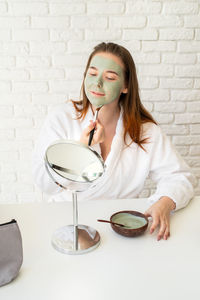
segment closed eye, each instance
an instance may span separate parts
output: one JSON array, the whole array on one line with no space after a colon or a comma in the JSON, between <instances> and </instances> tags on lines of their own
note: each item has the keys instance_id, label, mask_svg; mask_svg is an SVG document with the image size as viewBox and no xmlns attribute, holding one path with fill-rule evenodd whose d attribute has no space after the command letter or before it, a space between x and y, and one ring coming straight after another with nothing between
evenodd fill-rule
<instances>
[{"instance_id":1,"label":"closed eye","mask_svg":"<svg viewBox=\"0 0 200 300\"><path fill-rule=\"evenodd\" d=\"M111 80L115 80L115 78L106 77L106 79Z\"/></svg>"},{"instance_id":2,"label":"closed eye","mask_svg":"<svg viewBox=\"0 0 200 300\"><path fill-rule=\"evenodd\" d=\"M113 81L118 80L118 75L116 74L112 74L115 72L108 71L107 73L106 71L105 77L106 79L111 80Z\"/></svg>"}]
</instances>

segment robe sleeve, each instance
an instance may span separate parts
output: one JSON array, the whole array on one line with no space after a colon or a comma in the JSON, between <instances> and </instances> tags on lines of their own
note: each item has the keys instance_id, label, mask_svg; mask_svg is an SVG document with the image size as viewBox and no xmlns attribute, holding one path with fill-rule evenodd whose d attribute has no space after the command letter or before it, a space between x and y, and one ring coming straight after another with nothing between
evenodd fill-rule
<instances>
[{"instance_id":1,"label":"robe sleeve","mask_svg":"<svg viewBox=\"0 0 200 300\"><path fill-rule=\"evenodd\" d=\"M176 210L180 209L186 206L191 199L194 195L194 191L195 177L188 166L172 144L170 140L162 131L159 126L154 126L154 132L152 138L151 160L149 177L156 182L157 186L155 193L149 197L150 204L153 204L163 196L168 196L175 202L176 206Z\"/></svg>"},{"instance_id":2,"label":"robe sleeve","mask_svg":"<svg viewBox=\"0 0 200 300\"><path fill-rule=\"evenodd\" d=\"M34 181L39 188L44 192L48 194L55 194L59 193L64 190L58 186L50 177L46 170L45 165L44 159L46 150L51 144L58 140L67 138L67 133L66 128L63 127L63 123L64 113L59 111L52 111L46 118L39 135L37 140L35 146L32 156L32 172ZM60 176L58 182L62 184ZM53 177L56 177L55 173ZM62 182L64 183L65 178Z\"/></svg>"}]
</instances>

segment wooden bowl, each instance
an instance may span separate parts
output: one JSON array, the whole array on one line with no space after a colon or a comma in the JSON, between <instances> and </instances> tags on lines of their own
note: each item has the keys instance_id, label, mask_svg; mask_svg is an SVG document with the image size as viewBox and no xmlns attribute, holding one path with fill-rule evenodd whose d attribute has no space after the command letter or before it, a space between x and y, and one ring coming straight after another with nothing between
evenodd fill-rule
<instances>
[{"instance_id":1,"label":"wooden bowl","mask_svg":"<svg viewBox=\"0 0 200 300\"><path fill-rule=\"evenodd\" d=\"M127 227L123 227L118 225L111 224L112 229L117 233L124 236L129 237L135 237L140 235L144 233L148 226L148 218L143 214L139 212L135 211L120 211L115 213L110 217L110 221L123 224L123 225L127 225Z\"/></svg>"}]
</instances>

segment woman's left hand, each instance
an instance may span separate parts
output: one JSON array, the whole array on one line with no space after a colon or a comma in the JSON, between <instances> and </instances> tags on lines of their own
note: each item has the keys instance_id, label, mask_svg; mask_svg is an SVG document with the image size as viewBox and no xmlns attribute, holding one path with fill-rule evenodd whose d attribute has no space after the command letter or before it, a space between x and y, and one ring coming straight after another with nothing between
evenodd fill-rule
<instances>
[{"instance_id":1,"label":"woman's left hand","mask_svg":"<svg viewBox=\"0 0 200 300\"><path fill-rule=\"evenodd\" d=\"M148 209L145 213L146 216L149 217L151 216L153 220L152 224L150 228L150 233L152 234L157 227L159 227L159 231L157 237L158 242L162 237L165 241L170 235L170 212L175 209L176 205L174 201L170 198L165 196L163 196Z\"/></svg>"}]
</instances>

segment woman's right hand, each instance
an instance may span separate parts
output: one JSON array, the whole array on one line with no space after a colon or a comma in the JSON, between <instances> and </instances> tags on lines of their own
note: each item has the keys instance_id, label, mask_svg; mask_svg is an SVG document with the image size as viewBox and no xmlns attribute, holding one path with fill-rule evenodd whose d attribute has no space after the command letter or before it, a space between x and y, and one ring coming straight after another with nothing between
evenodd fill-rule
<instances>
[{"instance_id":1,"label":"woman's right hand","mask_svg":"<svg viewBox=\"0 0 200 300\"><path fill-rule=\"evenodd\" d=\"M91 145L95 145L96 144L104 142L105 136L104 128L98 120L95 122L94 123L91 119L89 126L85 128L81 135L80 140L80 142L85 144L88 145L89 138L91 130L95 128L95 130L92 141Z\"/></svg>"}]
</instances>

